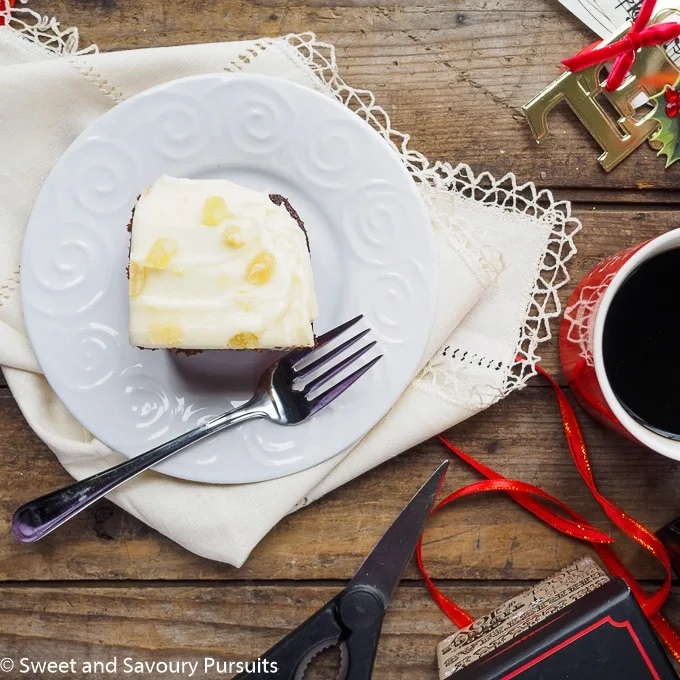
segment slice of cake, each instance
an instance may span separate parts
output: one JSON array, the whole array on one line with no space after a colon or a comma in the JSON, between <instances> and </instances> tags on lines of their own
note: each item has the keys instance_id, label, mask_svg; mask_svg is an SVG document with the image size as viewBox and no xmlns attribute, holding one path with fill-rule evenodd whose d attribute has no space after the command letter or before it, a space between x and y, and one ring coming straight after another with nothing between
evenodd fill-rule
<instances>
[{"instance_id":1,"label":"slice of cake","mask_svg":"<svg viewBox=\"0 0 680 680\"><path fill-rule=\"evenodd\" d=\"M283 197L250 190L225 180L194 180L162 176L138 198L130 225L131 235L129 266L129 330L131 342L137 347L191 350L220 349L282 349L314 346L312 323L318 312L307 237L298 215Z\"/></svg>"}]
</instances>

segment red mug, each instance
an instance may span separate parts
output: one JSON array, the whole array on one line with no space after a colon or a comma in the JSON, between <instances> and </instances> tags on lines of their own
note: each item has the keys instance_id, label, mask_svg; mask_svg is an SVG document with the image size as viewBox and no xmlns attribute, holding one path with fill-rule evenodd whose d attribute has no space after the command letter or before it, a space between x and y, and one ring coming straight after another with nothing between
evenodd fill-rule
<instances>
[{"instance_id":1,"label":"red mug","mask_svg":"<svg viewBox=\"0 0 680 680\"><path fill-rule=\"evenodd\" d=\"M578 285L567 304L560 329L560 355L563 371L573 393L584 409L600 422L651 449L676 460L680 460L680 441L665 437L647 428L630 415L616 397L608 381L604 365L602 346L605 320L613 299L623 282L644 262L666 251L680 248L680 229L676 229L651 240L623 251L607 258L589 272Z\"/></svg>"}]
</instances>

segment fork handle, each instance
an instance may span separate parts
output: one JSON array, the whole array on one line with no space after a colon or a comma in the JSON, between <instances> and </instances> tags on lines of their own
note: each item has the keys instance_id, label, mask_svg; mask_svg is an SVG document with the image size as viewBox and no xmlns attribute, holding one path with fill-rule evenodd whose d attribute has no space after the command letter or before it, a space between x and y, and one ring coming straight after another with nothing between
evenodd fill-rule
<instances>
[{"instance_id":1,"label":"fork handle","mask_svg":"<svg viewBox=\"0 0 680 680\"><path fill-rule=\"evenodd\" d=\"M190 445L229 427L253 418L267 417L267 412L261 399L254 398L247 403L225 414L219 416L163 444L113 467L38 498L23 505L13 514L11 526L15 537L26 544L37 541L101 498L127 481Z\"/></svg>"}]
</instances>

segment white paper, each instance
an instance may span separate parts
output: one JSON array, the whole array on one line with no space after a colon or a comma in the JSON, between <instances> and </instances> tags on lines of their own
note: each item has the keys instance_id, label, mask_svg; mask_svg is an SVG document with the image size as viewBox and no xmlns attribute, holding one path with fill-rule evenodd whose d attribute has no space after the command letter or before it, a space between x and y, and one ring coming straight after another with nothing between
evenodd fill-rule
<instances>
[{"instance_id":1,"label":"white paper","mask_svg":"<svg viewBox=\"0 0 680 680\"><path fill-rule=\"evenodd\" d=\"M564 6L599 36L605 38L612 34L616 29L628 20L630 15L625 5L640 6L640 0L558 0ZM636 11L634 6L630 11Z\"/></svg>"},{"instance_id":2,"label":"white paper","mask_svg":"<svg viewBox=\"0 0 680 680\"><path fill-rule=\"evenodd\" d=\"M613 33L619 30L627 22L632 22L637 16L644 0L559 0L559 2L602 38L607 38ZM663 9L680 9L680 0L660 0L655 6L655 14ZM680 44L677 39L668 44L667 51L676 63L680 63Z\"/></svg>"}]
</instances>

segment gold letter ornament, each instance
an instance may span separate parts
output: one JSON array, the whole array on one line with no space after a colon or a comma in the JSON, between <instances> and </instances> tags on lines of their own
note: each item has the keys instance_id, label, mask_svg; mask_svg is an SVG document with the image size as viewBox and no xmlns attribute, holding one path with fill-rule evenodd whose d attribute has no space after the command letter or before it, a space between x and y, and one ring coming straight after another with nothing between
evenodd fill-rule
<instances>
[{"instance_id":1,"label":"gold letter ornament","mask_svg":"<svg viewBox=\"0 0 680 680\"><path fill-rule=\"evenodd\" d=\"M544 91L522 108L538 143L548 134L547 118L551 110L558 104L565 100L604 152L598 159L605 170L610 171L659 130L660 123L652 117L654 109L637 119L635 104L639 103L643 94L649 99L663 91L666 86L675 84L680 77L680 70L668 56L664 48L660 46L642 47L630 71L630 75L617 90L608 93L603 86L607 76L603 72L605 65L600 64L578 72L565 72ZM605 97L619 116L617 120L613 119L598 101L597 97ZM679 12L665 10L654 18L653 23L658 23L673 15L680 19ZM627 27L617 35L611 37L607 43L619 40L627 33Z\"/></svg>"}]
</instances>

